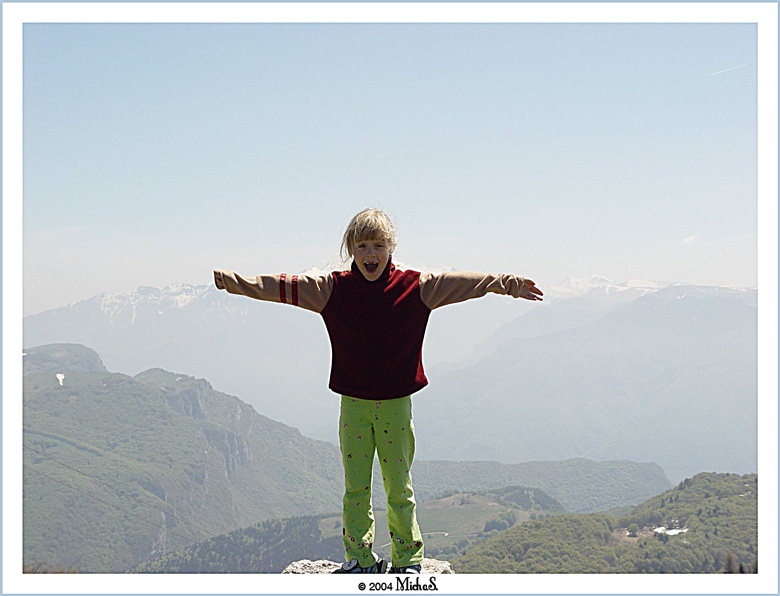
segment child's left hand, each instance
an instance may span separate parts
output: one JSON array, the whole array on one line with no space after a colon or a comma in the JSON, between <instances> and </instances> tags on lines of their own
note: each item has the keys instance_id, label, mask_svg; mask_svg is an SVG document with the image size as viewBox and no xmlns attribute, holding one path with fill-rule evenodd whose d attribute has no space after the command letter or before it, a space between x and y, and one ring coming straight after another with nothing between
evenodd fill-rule
<instances>
[{"instance_id":1,"label":"child's left hand","mask_svg":"<svg viewBox=\"0 0 780 596\"><path fill-rule=\"evenodd\" d=\"M542 301L543 292L537 288L533 281L529 279L524 279L520 285L518 297L533 301Z\"/></svg>"}]
</instances>

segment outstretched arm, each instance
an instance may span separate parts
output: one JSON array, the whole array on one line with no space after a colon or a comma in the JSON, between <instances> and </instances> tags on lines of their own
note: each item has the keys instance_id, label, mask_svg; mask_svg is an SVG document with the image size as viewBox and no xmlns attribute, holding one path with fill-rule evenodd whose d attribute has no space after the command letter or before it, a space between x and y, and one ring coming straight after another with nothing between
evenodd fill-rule
<instances>
[{"instance_id":1,"label":"outstretched arm","mask_svg":"<svg viewBox=\"0 0 780 596\"><path fill-rule=\"evenodd\" d=\"M261 275L251 278L246 278L234 272L225 270L214 270L214 278L216 287L232 294L241 295L260 300L290 304L320 313L327 303L333 286L333 275L315 276L279 274L280 275Z\"/></svg>"},{"instance_id":2,"label":"outstretched arm","mask_svg":"<svg viewBox=\"0 0 780 596\"><path fill-rule=\"evenodd\" d=\"M432 310L439 307L483 296L489 293L501 294L533 301L542 301L543 292L538 289L533 281L520 276L509 274L487 274L471 272L447 272L438 274L425 273L420 275L420 288L422 301Z\"/></svg>"}]
</instances>

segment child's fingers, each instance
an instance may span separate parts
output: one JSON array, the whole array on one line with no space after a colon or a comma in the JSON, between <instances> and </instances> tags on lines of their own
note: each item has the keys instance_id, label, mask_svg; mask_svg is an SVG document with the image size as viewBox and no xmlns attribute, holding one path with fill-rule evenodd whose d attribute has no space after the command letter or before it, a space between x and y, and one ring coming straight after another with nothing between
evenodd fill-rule
<instances>
[{"instance_id":1,"label":"child's fingers","mask_svg":"<svg viewBox=\"0 0 780 596\"><path fill-rule=\"evenodd\" d=\"M526 279L523 284L526 289L531 292L539 295L543 295L543 293L540 289L536 287L535 282L531 281L533 280Z\"/></svg>"},{"instance_id":2,"label":"child's fingers","mask_svg":"<svg viewBox=\"0 0 780 596\"><path fill-rule=\"evenodd\" d=\"M540 289L536 287L535 283L531 280L525 279L522 284L522 288L524 292L523 298L530 300L542 300L543 293Z\"/></svg>"}]
</instances>

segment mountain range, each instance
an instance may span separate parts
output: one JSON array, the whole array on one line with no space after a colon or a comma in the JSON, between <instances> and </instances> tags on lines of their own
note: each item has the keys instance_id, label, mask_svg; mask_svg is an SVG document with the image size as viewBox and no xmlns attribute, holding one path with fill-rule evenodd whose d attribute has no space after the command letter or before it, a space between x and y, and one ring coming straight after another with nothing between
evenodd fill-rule
<instances>
[{"instance_id":1,"label":"mountain range","mask_svg":"<svg viewBox=\"0 0 780 596\"><path fill-rule=\"evenodd\" d=\"M24 434L23 527L25 564L97 572L121 572L156 557L233 530L275 518L337 512L340 508L344 478L337 446L305 437L296 429L263 416L239 399L215 390L207 380L153 368L132 376L108 372L97 353L81 345L56 344L26 349L24 358L23 423ZM580 459L557 462L532 462L511 465L494 462L440 462L417 460L414 465L416 496L421 503L449 490L482 490L521 485L544 491L569 511L598 511L637 503L671 485L659 466L625 461L601 462ZM384 502L379 470L375 465L374 501L378 510Z\"/></svg>"},{"instance_id":2,"label":"mountain range","mask_svg":"<svg viewBox=\"0 0 780 596\"><path fill-rule=\"evenodd\" d=\"M574 458L658 462L674 481L704 470L743 473L757 471L757 290L693 286L638 280L618 284L597 275L546 288L546 301L540 305L492 295L434 311L423 350L430 386L414 396L419 456L432 460L492 460L508 464L537 460L564 460ZM304 310L232 296L211 287L179 284L162 289L146 288L116 296L102 295L24 318L24 346L64 342L81 343L97 349L110 369L133 375L156 366L208 379L221 390L238 396L267 416L300 429L305 435L336 444L337 398L326 389L331 352L321 317Z\"/></svg>"},{"instance_id":3,"label":"mountain range","mask_svg":"<svg viewBox=\"0 0 780 596\"><path fill-rule=\"evenodd\" d=\"M434 459L509 459L563 459L577 457L658 462L674 481L704 471L747 473L757 471L757 328L756 291L713 287L671 286L651 291L628 289L610 294L598 288L583 296L553 303L503 326L472 360L449 367L416 403L415 417L435 441L420 440L419 456Z\"/></svg>"}]
</instances>

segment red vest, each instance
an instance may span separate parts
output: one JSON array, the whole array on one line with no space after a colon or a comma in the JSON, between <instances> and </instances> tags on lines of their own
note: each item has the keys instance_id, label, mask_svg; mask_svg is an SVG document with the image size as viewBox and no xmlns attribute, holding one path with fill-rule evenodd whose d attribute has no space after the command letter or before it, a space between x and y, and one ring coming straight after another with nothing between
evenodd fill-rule
<instances>
[{"instance_id":1,"label":"red vest","mask_svg":"<svg viewBox=\"0 0 780 596\"><path fill-rule=\"evenodd\" d=\"M421 300L418 271L398 271L390 261L380 278L373 282L368 282L353 262L351 271L334 272L334 286L328 302L321 313L329 334L332 348L332 362L329 388L334 392L356 398L381 400L405 397L425 387L427 383L422 364L422 344L430 310Z\"/></svg>"}]
</instances>

